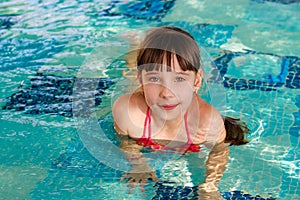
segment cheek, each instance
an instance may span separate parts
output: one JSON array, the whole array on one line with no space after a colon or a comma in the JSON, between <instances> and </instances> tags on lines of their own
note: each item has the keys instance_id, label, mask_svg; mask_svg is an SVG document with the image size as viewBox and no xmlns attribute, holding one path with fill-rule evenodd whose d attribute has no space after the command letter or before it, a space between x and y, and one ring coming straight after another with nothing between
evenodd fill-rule
<instances>
[{"instance_id":1,"label":"cheek","mask_svg":"<svg viewBox=\"0 0 300 200\"><path fill-rule=\"evenodd\" d=\"M144 93L145 99L148 105L152 105L155 104L156 100L157 99L159 95L157 91L158 91L157 86L158 85L152 85L148 84L150 85L145 85L143 86L144 90Z\"/></svg>"},{"instance_id":2,"label":"cheek","mask_svg":"<svg viewBox=\"0 0 300 200\"><path fill-rule=\"evenodd\" d=\"M190 100L193 96L193 90L182 90L180 94L179 95L180 98L184 101L190 101Z\"/></svg>"},{"instance_id":3,"label":"cheek","mask_svg":"<svg viewBox=\"0 0 300 200\"><path fill-rule=\"evenodd\" d=\"M177 90L176 93L178 97L183 103L188 104L190 103L193 96L194 91L192 87L188 86L186 87L182 87Z\"/></svg>"}]
</instances>

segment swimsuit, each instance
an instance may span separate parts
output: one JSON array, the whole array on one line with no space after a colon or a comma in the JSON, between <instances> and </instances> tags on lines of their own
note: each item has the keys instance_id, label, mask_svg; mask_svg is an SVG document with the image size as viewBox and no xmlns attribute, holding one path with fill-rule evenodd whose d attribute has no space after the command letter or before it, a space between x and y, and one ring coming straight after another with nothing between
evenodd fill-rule
<instances>
[{"instance_id":1,"label":"swimsuit","mask_svg":"<svg viewBox=\"0 0 300 200\"><path fill-rule=\"evenodd\" d=\"M151 149L158 150L162 150L160 149L167 150L173 150L178 151L183 153L192 152L200 152L201 150L199 145L193 144L192 139L191 141L190 133L188 128L187 115L187 111L184 116L185 127L187 135L188 140L187 144L177 147L168 147L165 145L159 144L153 141L152 142L151 136L152 132L151 127L151 111L149 107L148 107L145 119L144 126L143 135L140 139L136 140L136 143L140 145L146 147L150 147ZM146 137L147 127L148 124L148 137Z\"/></svg>"}]
</instances>

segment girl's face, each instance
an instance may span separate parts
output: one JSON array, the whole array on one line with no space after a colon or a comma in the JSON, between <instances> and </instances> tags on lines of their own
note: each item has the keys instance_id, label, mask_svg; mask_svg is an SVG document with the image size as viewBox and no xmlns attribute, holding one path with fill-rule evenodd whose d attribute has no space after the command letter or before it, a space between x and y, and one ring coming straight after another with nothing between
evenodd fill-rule
<instances>
[{"instance_id":1,"label":"girl's face","mask_svg":"<svg viewBox=\"0 0 300 200\"><path fill-rule=\"evenodd\" d=\"M176 119L186 112L190 105L194 96L194 93L197 92L201 84L202 75L202 71L200 68L197 74L193 71L183 71L180 67L178 62L176 56L173 56L172 61L173 65L171 71L167 71L167 66L162 66L162 70L156 71L157 70L150 71L142 70L142 72L139 76L139 79L143 87L144 94L146 102L151 109L152 114L168 120Z\"/></svg>"}]
</instances>

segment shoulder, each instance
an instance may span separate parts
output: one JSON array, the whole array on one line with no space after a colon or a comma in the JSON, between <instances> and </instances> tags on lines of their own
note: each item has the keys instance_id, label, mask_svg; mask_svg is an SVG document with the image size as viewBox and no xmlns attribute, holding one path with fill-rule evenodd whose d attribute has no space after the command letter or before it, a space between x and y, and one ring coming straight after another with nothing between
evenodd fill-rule
<instances>
[{"instance_id":1,"label":"shoulder","mask_svg":"<svg viewBox=\"0 0 300 200\"><path fill-rule=\"evenodd\" d=\"M124 113L124 108L127 109L128 109L129 105L130 97L131 99L132 94L126 94L122 96L121 96L114 102L112 107L112 111L114 118L117 117L123 113Z\"/></svg>"},{"instance_id":2,"label":"shoulder","mask_svg":"<svg viewBox=\"0 0 300 200\"><path fill-rule=\"evenodd\" d=\"M199 97L198 101L199 103L200 118L199 119L199 133L205 133L205 142L208 143L212 144L216 144L220 143L224 141L226 136L226 132L223 119L219 111Z\"/></svg>"},{"instance_id":3,"label":"shoulder","mask_svg":"<svg viewBox=\"0 0 300 200\"><path fill-rule=\"evenodd\" d=\"M129 93L130 94L121 95L123 96L118 97L114 103L113 104L112 110L113 112L118 111L121 107L128 106L130 98L133 95Z\"/></svg>"},{"instance_id":4,"label":"shoulder","mask_svg":"<svg viewBox=\"0 0 300 200\"><path fill-rule=\"evenodd\" d=\"M200 118L201 122L207 124L211 124L216 125L216 123L220 123L224 124L221 115L217 109L216 109L211 105L199 97L198 98L198 105L200 113Z\"/></svg>"},{"instance_id":5,"label":"shoulder","mask_svg":"<svg viewBox=\"0 0 300 200\"><path fill-rule=\"evenodd\" d=\"M129 102L131 94L125 94L117 99L114 103L112 107L112 113L114 120L114 127L117 132L117 133L125 135L129 134L126 126L125 120L127 116L125 115L128 115L126 111L125 113L124 110L128 110L129 104Z\"/></svg>"},{"instance_id":6,"label":"shoulder","mask_svg":"<svg viewBox=\"0 0 300 200\"><path fill-rule=\"evenodd\" d=\"M112 112L114 120L114 126L117 133L124 135L128 135L132 128L137 126L135 125L139 123L137 118L141 115L141 111L143 107L141 108L143 104L143 99L141 95L137 92L135 93L130 93L119 97L114 103L112 107Z\"/></svg>"},{"instance_id":7,"label":"shoulder","mask_svg":"<svg viewBox=\"0 0 300 200\"><path fill-rule=\"evenodd\" d=\"M135 110L140 109L141 105L143 107L146 105L145 102L143 95L142 96L141 92L136 92L132 93L129 93L121 96L113 103L112 110L113 114L121 114L125 112L123 111L129 111L127 110L133 111L137 111Z\"/></svg>"}]
</instances>

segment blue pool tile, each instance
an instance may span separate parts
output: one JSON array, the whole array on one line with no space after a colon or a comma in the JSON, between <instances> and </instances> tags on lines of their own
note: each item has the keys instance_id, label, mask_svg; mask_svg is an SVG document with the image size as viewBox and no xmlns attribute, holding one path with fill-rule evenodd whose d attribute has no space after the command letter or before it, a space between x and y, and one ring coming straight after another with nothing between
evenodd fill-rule
<instances>
[{"instance_id":1,"label":"blue pool tile","mask_svg":"<svg viewBox=\"0 0 300 200\"><path fill-rule=\"evenodd\" d=\"M165 22L158 24L161 26L174 26L179 27L187 31L194 37L198 44L201 44L201 46L208 47L214 47L219 48L221 45L226 43L231 37L235 27L236 26L217 24L195 23L191 23L183 21L178 21L176 22ZM210 38L214 38L213 40Z\"/></svg>"},{"instance_id":2,"label":"blue pool tile","mask_svg":"<svg viewBox=\"0 0 300 200\"><path fill-rule=\"evenodd\" d=\"M291 127L289 131L289 133L290 135L298 138L300 135L300 127L295 125Z\"/></svg>"},{"instance_id":3,"label":"blue pool tile","mask_svg":"<svg viewBox=\"0 0 300 200\"><path fill-rule=\"evenodd\" d=\"M10 28L17 23L18 23L19 19L20 18L16 15L1 15L0 18L0 30L3 29L8 29Z\"/></svg>"},{"instance_id":4,"label":"blue pool tile","mask_svg":"<svg viewBox=\"0 0 300 200\"><path fill-rule=\"evenodd\" d=\"M111 1L107 9L103 10L100 14L100 15L107 16L121 16L130 17L138 19L152 20L159 21L168 13L170 9L174 6L175 0L156 0L152 1L148 0L143 0L137 2L133 1L125 2L125 3L121 1Z\"/></svg>"},{"instance_id":5,"label":"blue pool tile","mask_svg":"<svg viewBox=\"0 0 300 200\"><path fill-rule=\"evenodd\" d=\"M256 89L264 91L273 91L284 86L291 89L300 89L300 60L298 57L290 56L285 56L281 57L273 54L262 53L248 50L245 52L236 52L226 51L221 55L217 57L213 61L221 76L224 80L223 82L224 86L231 89L240 90L249 90ZM241 77L229 77L231 76L228 72L230 64L234 58L241 56L245 57L252 54L258 56L260 55L265 56L269 56L274 57L281 60L281 65L277 67L281 72L277 75L269 74L265 75L260 79L248 79ZM209 81L214 82L219 80L218 73L213 72L211 77L210 77Z\"/></svg>"},{"instance_id":6,"label":"blue pool tile","mask_svg":"<svg viewBox=\"0 0 300 200\"><path fill-rule=\"evenodd\" d=\"M21 87L20 90L9 97L5 99L6 102L2 109L13 110L23 110L27 114L39 114L50 113L57 114L69 117L73 116L73 94L74 84L76 80L77 87L79 87L85 92L90 92L93 98L89 98L84 95L80 95L83 97L76 102L76 113L87 114L90 110L86 109L86 105L90 105L92 107L99 105L102 101L102 96L107 88L109 88L114 82L110 79L76 79L73 77L63 77L48 75L37 74L31 78L29 85ZM94 83L97 84L96 88L92 88Z\"/></svg>"},{"instance_id":7,"label":"blue pool tile","mask_svg":"<svg viewBox=\"0 0 300 200\"><path fill-rule=\"evenodd\" d=\"M261 197L258 195L255 196L248 194L245 193L240 191L234 191L230 192L226 192L222 194L222 196L224 199L231 200L275 200L277 199L273 197L265 198Z\"/></svg>"},{"instance_id":8,"label":"blue pool tile","mask_svg":"<svg viewBox=\"0 0 300 200\"><path fill-rule=\"evenodd\" d=\"M286 87L293 89L299 89L300 87L300 59L297 57L286 57L290 60L289 65L290 63L288 73L286 79Z\"/></svg>"},{"instance_id":9,"label":"blue pool tile","mask_svg":"<svg viewBox=\"0 0 300 200\"><path fill-rule=\"evenodd\" d=\"M250 0L258 3L273 2L273 3L288 4L299 3L299 0Z\"/></svg>"},{"instance_id":10,"label":"blue pool tile","mask_svg":"<svg viewBox=\"0 0 300 200\"><path fill-rule=\"evenodd\" d=\"M163 182L157 182L154 186L156 189L156 193L152 200L156 200L161 199L159 200L168 199L196 199L196 195L197 191L196 187L191 187L175 186L171 186L169 185L173 183Z\"/></svg>"},{"instance_id":11,"label":"blue pool tile","mask_svg":"<svg viewBox=\"0 0 300 200\"><path fill-rule=\"evenodd\" d=\"M223 83L224 85L224 87L229 88L235 90L249 90L256 89L264 91L272 91L276 90L276 88L283 86L283 83L276 83L272 84L266 83L262 81L250 79L248 80L240 78L241 79L235 78L224 77Z\"/></svg>"},{"instance_id":12,"label":"blue pool tile","mask_svg":"<svg viewBox=\"0 0 300 200\"><path fill-rule=\"evenodd\" d=\"M285 82L286 78L287 75L291 64L291 59L287 58L288 57L283 57L282 59L281 70L280 74L276 76L275 76L271 74L267 74L265 80L269 82L270 83L279 83L277 82L281 83Z\"/></svg>"},{"instance_id":13,"label":"blue pool tile","mask_svg":"<svg viewBox=\"0 0 300 200\"><path fill-rule=\"evenodd\" d=\"M45 58L49 58L63 50L67 42L68 41L60 41L56 39L38 39L34 40L21 38L17 39L0 39L0 71L5 71L17 68L25 68L23 67L30 68L39 69L41 66L46 64Z\"/></svg>"},{"instance_id":14,"label":"blue pool tile","mask_svg":"<svg viewBox=\"0 0 300 200\"><path fill-rule=\"evenodd\" d=\"M100 162L92 156L88 150L84 146L82 142L77 138L71 140L69 145L58 158L52 161L51 165L51 169L54 170L60 171L64 173L68 173L78 177L102 178L108 181L117 180L121 177L121 171L112 168ZM107 154L111 154L114 152L107 149Z\"/></svg>"},{"instance_id":15,"label":"blue pool tile","mask_svg":"<svg viewBox=\"0 0 300 200\"><path fill-rule=\"evenodd\" d=\"M300 95L297 95L295 99L295 102L297 103L295 103L298 108L300 109Z\"/></svg>"},{"instance_id":16,"label":"blue pool tile","mask_svg":"<svg viewBox=\"0 0 300 200\"><path fill-rule=\"evenodd\" d=\"M300 113L299 112L295 112L293 113L294 117L296 123L297 122L296 124L300 124ZM299 109L300 109L300 108L299 107Z\"/></svg>"},{"instance_id":17,"label":"blue pool tile","mask_svg":"<svg viewBox=\"0 0 300 200\"><path fill-rule=\"evenodd\" d=\"M173 186L167 185L165 185L170 183L161 182L157 182L154 187L156 188L156 193L152 200L156 200L173 199L177 198L178 199L190 199L194 200L198 199L199 196L197 186L191 187ZM232 191L228 192L224 192L220 195L225 199L230 200L253 200L257 199L258 200L277 200L275 199L277 198L273 197L264 198L259 195L252 195L245 193L241 191Z\"/></svg>"},{"instance_id":18,"label":"blue pool tile","mask_svg":"<svg viewBox=\"0 0 300 200\"><path fill-rule=\"evenodd\" d=\"M300 95L297 95L295 98L295 104L298 108L298 111L293 113L294 118L294 122L289 131L289 133L290 135L298 138L300 135Z\"/></svg>"}]
</instances>

